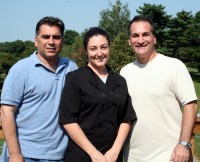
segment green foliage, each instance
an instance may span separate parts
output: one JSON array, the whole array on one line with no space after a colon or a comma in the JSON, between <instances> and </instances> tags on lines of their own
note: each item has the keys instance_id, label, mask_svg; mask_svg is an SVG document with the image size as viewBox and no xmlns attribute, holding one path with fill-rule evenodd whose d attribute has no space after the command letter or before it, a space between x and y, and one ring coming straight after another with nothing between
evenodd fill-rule
<instances>
[{"instance_id":1,"label":"green foliage","mask_svg":"<svg viewBox=\"0 0 200 162\"><path fill-rule=\"evenodd\" d=\"M4 52L8 53L19 54L23 52L25 48L24 42L20 40L17 40L13 42L0 43L0 52Z\"/></svg>"},{"instance_id":2,"label":"green foliage","mask_svg":"<svg viewBox=\"0 0 200 162\"><path fill-rule=\"evenodd\" d=\"M73 60L79 67L85 65L87 61L87 57L86 55L82 44L83 40L83 36L84 34L80 35L77 35L74 39L74 43L72 45L64 46L64 47L61 53L62 56L67 57Z\"/></svg>"},{"instance_id":3,"label":"green foliage","mask_svg":"<svg viewBox=\"0 0 200 162\"><path fill-rule=\"evenodd\" d=\"M79 33L74 30L65 30L64 35L64 44L67 45L72 45L75 41L75 37L79 35Z\"/></svg>"},{"instance_id":4,"label":"green foliage","mask_svg":"<svg viewBox=\"0 0 200 162\"><path fill-rule=\"evenodd\" d=\"M10 68L18 59L15 55L9 53L1 52L0 53L0 72L1 70L0 77L0 89L2 88L4 80L6 76L7 75Z\"/></svg>"},{"instance_id":5,"label":"green foliage","mask_svg":"<svg viewBox=\"0 0 200 162\"><path fill-rule=\"evenodd\" d=\"M12 65L18 61L19 60L23 58L28 56L34 52L36 48L35 49L34 43L30 41L26 41L24 42L20 40L16 40L18 41L10 42L0 43L0 73L0 91L1 89L5 78L8 73L8 72Z\"/></svg>"},{"instance_id":6,"label":"green foliage","mask_svg":"<svg viewBox=\"0 0 200 162\"><path fill-rule=\"evenodd\" d=\"M129 63L133 60L134 55L131 49L128 44L128 37L126 33L122 32L118 34L118 35L114 40L111 46L110 54L110 58L108 63L112 68L114 71L119 72L123 66Z\"/></svg>"},{"instance_id":7,"label":"green foliage","mask_svg":"<svg viewBox=\"0 0 200 162\"><path fill-rule=\"evenodd\" d=\"M128 9L128 4L122 5L121 1L120 0L116 0L116 2L115 4L111 4L111 1L110 3L111 9L106 9L101 11L100 14L99 27L100 27L107 31L110 37L110 40L113 41L116 36L117 38L118 33L121 32L126 31L127 29L128 24L130 20L130 12Z\"/></svg>"},{"instance_id":8,"label":"green foliage","mask_svg":"<svg viewBox=\"0 0 200 162\"><path fill-rule=\"evenodd\" d=\"M172 55L173 57L177 57L178 56L178 52L179 48L184 47L188 47L190 46L190 42L187 40L190 40L190 38L192 31L188 30L189 29L192 22L192 17L191 12L187 12L183 10L183 11L177 13L177 17L171 19L170 24L169 22L168 39L166 40L167 46L168 48L172 48Z\"/></svg>"}]
</instances>

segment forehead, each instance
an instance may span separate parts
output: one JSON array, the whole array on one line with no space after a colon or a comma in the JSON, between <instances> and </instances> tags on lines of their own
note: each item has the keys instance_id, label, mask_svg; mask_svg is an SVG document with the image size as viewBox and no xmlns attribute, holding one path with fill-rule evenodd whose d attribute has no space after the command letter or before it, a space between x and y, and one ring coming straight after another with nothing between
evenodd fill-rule
<instances>
[{"instance_id":1,"label":"forehead","mask_svg":"<svg viewBox=\"0 0 200 162\"><path fill-rule=\"evenodd\" d=\"M39 34L61 34L61 31L59 27L54 25L55 26L49 26L48 24L44 24L42 25L41 25L39 30Z\"/></svg>"},{"instance_id":2,"label":"forehead","mask_svg":"<svg viewBox=\"0 0 200 162\"><path fill-rule=\"evenodd\" d=\"M106 37L102 35L95 35L91 37L90 38L88 42L89 47L90 46L95 45L108 44L108 41Z\"/></svg>"},{"instance_id":3,"label":"forehead","mask_svg":"<svg viewBox=\"0 0 200 162\"><path fill-rule=\"evenodd\" d=\"M133 22L130 28L132 34L133 33L140 33L147 32L151 32L152 29L150 23L145 21L135 21L137 22Z\"/></svg>"}]
</instances>

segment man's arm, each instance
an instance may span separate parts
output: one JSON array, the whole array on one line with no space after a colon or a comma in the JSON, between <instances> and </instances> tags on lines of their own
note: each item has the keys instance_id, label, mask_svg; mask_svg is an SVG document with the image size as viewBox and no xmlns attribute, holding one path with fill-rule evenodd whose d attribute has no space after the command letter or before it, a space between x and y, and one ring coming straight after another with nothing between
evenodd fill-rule
<instances>
[{"instance_id":1,"label":"man's arm","mask_svg":"<svg viewBox=\"0 0 200 162\"><path fill-rule=\"evenodd\" d=\"M197 105L197 101L193 101L189 103L188 103L185 105L184 106L182 121L182 124L180 136L180 141L183 141L190 142L192 133L196 119L198 106ZM182 159L182 161L188 161L190 156L190 150L185 148L183 145L179 144L178 143L174 150L172 154L172 160L177 161Z\"/></svg>"},{"instance_id":2,"label":"man's arm","mask_svg":"<svg viewBox=\"0 0 200 162\"><path fill-rule=\"evenodd\" d=\"M1 119L3 131L6 142L8 149L10 157L9 162L24 162L23 158L21 154L19 144L16 133L16 124L14 116L15 110L16 112L16 107L9 105L1 105Z\"/></svg>"}]
</instances>

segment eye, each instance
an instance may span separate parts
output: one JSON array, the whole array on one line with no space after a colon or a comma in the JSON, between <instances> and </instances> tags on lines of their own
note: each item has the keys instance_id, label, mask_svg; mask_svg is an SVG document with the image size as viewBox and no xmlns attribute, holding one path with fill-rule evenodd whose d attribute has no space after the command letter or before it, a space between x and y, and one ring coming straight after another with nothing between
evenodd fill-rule
<instances>
[{"instance_id":1,"label":"eye","mask_svg":"<svg viewBox=\"0 0 200 162\"><path fill-rule=\"evenodd\" d=\"M50 35L41 35L41 38L45 39L49 39L50 37Z\"/></svg>"},{"instance_id":2,"label":"eye","mask_svg":"<svg viewBox=\"0 0 200 162\"><path fill-rule=\"evenodd\" d=\"M134 33L135 34L131 34L132 39L133 38L135 38L139 37L139 35Z\"/></svg>"},{"instance_id":3,"label":"eye","mask_svg":"<svg viewBox=\"0 0 200 162\"><path fill-rule=\"evenodd\" d=\"M151 35L151 33L147 32L146 32L142 34L143 37L147 37Z\"/></svg>"},{"instance_id":4,"label":"eye","mask_svg":"<svg viewBox=\"0 0 200 162\"><path fill-rule=\"evenodd\" d=\"M104 50L105 50L109 47L106 45L105 45L100 48Z\"/></svg>"},{"instance_id":5,"label":"eye","mask_svg":"<svg viewBox=\"0 0 200 162\"><path fill-rule=\"evenodd\" d=\"M98 48L95 47L90 47L89 50L94 51Z\"/></svg>"},{"instance_id":6,"label":"eye","mask_svg":"<svg viewBox=\"0 0 200 162\"><path fill-rule=\"evenodd\" d=\"M58 40L62 39L62 36L60 35L53 35L53 37L52 35L53 39Z\"/></svg>"},{"instance_id":7,"label":"eye","mask_svg":"<svg viewBox=\"0 0 200 162\"><path fill-rule=\"evenodd\" d=\"M52 35L52 38L56 40L58 40L62 39L62 35ZM40 38L46 39L50 39L51 35L48 35L44 34L40 36L42 37Z\"/></svg>"}]
</instances>

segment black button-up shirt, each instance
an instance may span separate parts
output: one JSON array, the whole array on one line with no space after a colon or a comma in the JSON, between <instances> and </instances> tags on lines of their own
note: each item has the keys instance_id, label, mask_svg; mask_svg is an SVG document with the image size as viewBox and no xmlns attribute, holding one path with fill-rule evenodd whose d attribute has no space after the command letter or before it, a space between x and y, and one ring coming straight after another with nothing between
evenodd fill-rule
<instances>
[{"instance_id":1,"label":"black button-up shirt","mask_svg":"<svg viewBox=\"0 0 200 162\"><path fill-rule=\"evenodd\" d=\"M65 124L72 123L78 123L87 137L96 148L103 153L104 153L111 148L117 135L119 126L122 123L132 122L132 121L136 120L136 116L132 106L131 99L128 93L127 85L125 80L122 76L112 71L107 65L108 72L109 72L106 83L105 83L94 73L90 67L84 66L75 71L68 73L66 76L65 84L61 98L59 123ZM69 146L73 143L69 142ZM68 156L72 156L70 152Z\"/></svg>"}]
</instances>

